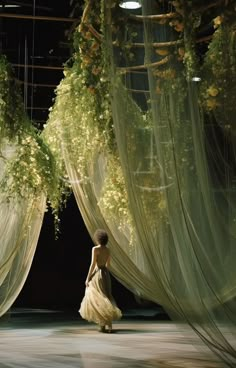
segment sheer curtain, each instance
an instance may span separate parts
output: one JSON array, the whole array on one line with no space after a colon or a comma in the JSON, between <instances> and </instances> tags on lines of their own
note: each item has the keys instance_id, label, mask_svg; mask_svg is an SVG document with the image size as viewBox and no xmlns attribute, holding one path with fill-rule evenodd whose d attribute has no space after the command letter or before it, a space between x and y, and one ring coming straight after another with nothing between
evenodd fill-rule
<instances>
[{"instance_id":1,"label":"sheer curtain","mask_svg":"<svg viewBox=\"0 0 236 368\"><path fill-rule=\"evenodd\" d=\"M0 59L0 172L0 316L7 312L14 302L21 291L30 269L36 248L46 208L46 197L51 194L48 189L50 183L54 183L55 176L52 167L52 156L32 125L25 112L19 86L16 81L13 71L5 56L1 54Z\"/></svg>"},{"instance_id":2,"label":"sheer curtain","mask_svg":"<svg viewBox=\"0 0 236 368\"><path fill-rule=\"evenodd\" d=\"M7 312L18 296L28 275L35 252L41 228L46 206L46 199L44 194L35 195L29 194L27 199L23 199L17 195L11 198L4 193L0 193L0 241L1 245L0 250L0 316ZM1 147L0 170L0 180L5 176L6 161L12 158L17 151L15 143L5 142Z\"/></svg>"},{"instance_id":3,"label":"sheer curtain","mask_svg":"<svg viewBox=\"0 0 236 368\"><path fill-rule=\"evenodd\" d=\"M195 52L187 24L183 32L184 23L180 19L171 25L168 20L176 15L168 15L173 10L181 12L181 2L173 2L172 9L163 1L158 9L156 1L142 1L142 13L124 16L123 21L131 22L132 36L137 38L123 54L122 46L127 40L127 29L117 25L117 16L120 22L120 9L111 2L102 3L104 37L101 45L107 68L108 90L104 96L110 95L113 134L108 126L101 128L97 108L96 91L84 83L84 77L79 60L84 49L78 49L74 65L66 70L66 76L57 90L57 98L46 128L48 137L53 134L58 138L50 143L58 157L62 156L80 210L91 237L98 226L108 231L113 258L112 271L121 282L135 293L162 305L173 319L186 321L210 348L231 368L235 365L235 256L235 208L234 204L235 190L232 168L235 157L229 162L225 153L209 136L209 124L218 140L217 126L209 123L211 114L200 103L200 85L195 82ZM157 12L167 14L152 21ZM190 19L192 8L188 2ZM199 25L199 16L195 20Z\"/></svg>"},{"instance_id":4,"label":"sheer curtain","mask_svg":"<svg viewBox=\"0 0 236 368\"><path fill-rule=\"evenodd\" d=\"M160 301L173 318L178 317L185 319L210 347L218 355L230 366L235 365L235 352L230 340L230 333L235 333L235 282L236 276L234 267L235 253L235 234L232 222L235 217L235 206L231 201L235 194L234 182L228 177L227 186L222 185L222 181L212 175L213 169L214 154L211 162L207 154L210 143L206 138L205 126L206 120L203 109L199 102L199 87L195 81L194 50L192 46L188 48L189 37L188 29L183 33L182 46L186 52L194 54L185 56L185 65L180 60L179 39L169 22L155 23L150 19L155 9L155 2L142 1L143 24L138 26L138 31L143 27L141 39L144 48L143 55L147 73L145 83L149 92L148 98L134 97L137 92L141 92L138 68L133 68L128 61L119 61L114 50L111 55L112 107L116 137L127 189L139 245L147 256L147 266L149 277L160 281L163 289L168 291L169 302ZM147 145L145 127L137 123L137 109L134 103L130 102L129 96L133 97L139 106L150 113L150 123L148 127L153 142L149 149L149 154L145 157ZM120 78L129 91L125 97L117 81L119 71L126 76ZM111 43L107 50L113 50L114 38L108 25L107 30L107 41ZM177 11L181 8L182 19L187 7L183 2L174 2ZM220 159L225 171L230 171L229 167L233 163ZM187 19L177 20L174 24L187 27ZM136 136L131 145L127 138L127 133ZM171 42L175 45L173 51L170 46ZM153 201L148 202L149 195ZM190 12L186 15L191 18Z\"/></svg>"}]
</instances>

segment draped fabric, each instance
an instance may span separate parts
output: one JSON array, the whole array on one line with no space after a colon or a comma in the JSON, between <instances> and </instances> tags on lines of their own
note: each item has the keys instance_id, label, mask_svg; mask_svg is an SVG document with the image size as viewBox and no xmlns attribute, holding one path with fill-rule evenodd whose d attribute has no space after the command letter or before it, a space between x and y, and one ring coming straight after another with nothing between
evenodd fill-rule
<instances>
[{"instance_id":1,"label":"draped fabric","mask_svg":"<svg viewBox=\"0 0 236 368\"><path fill-rule=\"evenodd\" d=\"M51 152L36 128L32 124L25 111L19 85L16 81L13 70L4 55L0 55L0 316L4 314L12 305L21 291L31 266L47 205L50 204L54 217L56 231L58 210L60 205L64 187L60 178L60 169L56 166L54 158Z\"/></svg>"},{"instance_id":2,"label":"draped fabric","mask_svg":"<svg viewBox=\"0 0 236 368\"><path fill-rule=\"evenodd\" d=\"M144 17L143 30L141 42L145 43L143 57L147 66L145 78L123 61L121 69L115 50L111 53L112 107L116 138L127 188L131 210L140 247L148 250L148 276L160 280L163 291L168 292L169 302L158 300L174 318L179 317L187 320L192 327L229 366L235 365L235 352L228 335L235 332L236 307L235 302L235 233L233 223L235 216L235 189L232 172L233 160L225 160L225 151L215 164L214 148L207 135L207 117L200 103L199 87L195 81L195 70L192 65L188 70L187 60L184 68L170 50L164 50L165 59L159 49L153 48L154 43L164 44L175 40L176 35L168 25L156 24ZM136 104L150 113L150 123L145 126L137 121L138 110ZM153 14L155 3L143 1L142 13L145 17ZM126 74L121 80L131 93L121 93L122 88L117 81L117 71ZM135 96L135 90L139 89L144 80L148 93L144 92L142 98ZM110 44L107 50L112 50L113 38L109 27L107 27L107 40ZM224 166L225 173L216 175L214 166ZM185 34L184 45L187 54L188 35ZM145 128L149 130L151 145L147 140ZM125 137L135 135L131 142ZM233 52L235 42L227 52ZM150 257L155 260L155 268L150 261ZM157 65L164 59L164 67ZM207 154L211 150L212 157Z\"/></svg>"},{"instance_id":3,"label":"draped fabric","mask_svg":"<svg viewBox=\"0 0 236 368\"><path fill-rule=\"evenodd\" d=\"M46 203L45 194L33 195L30 192L27 199L22 199L19 195L9 198L5 192L0 194L0 282L0 316L7 312L18 296L24 284L29 272L35 252L42 224ZM16 151L16 144L6 143L1 145L0 172L0 180L4 177L6 164L6 161L13 157Z\"/></svg>"},{"instance_id":4,"label":"draped fabric","mask_svg":"<svg viewBox=\"0 0 236 368\"><path fill-rule=\"evenodd\" d=\"M91 277L88 288L86 286L85 294L80 307L79 312L82 318L83 318L90 322L94 322L101 326L111 326L113 320L117 320L121 318L122 314L120 310L117 306L115 301L112 295L110 274L106 267L96 267Z\"/></svg>"},{"instance_id":5,"label":"draped fabric","mask_svg":"<svg viewBox=\"0 0 236 368\"><path fill-rule=\"evenodd\" d=\"M211 49L206 54L206 61L196 67L197 52L194 47L191 31L191 21L196 29L202 21L198 13L194 14L189 1L188 18L180 19L184 14L186 2L174 1L170 10L166 2L161 2L160 12L179 11L178 20L167 21L169 14L154 22L150 16L156 14L156 1L142 1L142 18L130 16L137 43L130 44L125 30L116 23L118 9L109 1L103 7L104 30L102 49L106 59L108 87L106 94L110 98L113 134L108 126L100 130L101 119L96 110L96 93L83 82L83 73L77 62L66 73L66 77L59 87L56 101L45 132L56 135L55 151L60 152L65 162L67 174L85 223L91 236L97 228L104 228L109 235L112 258L112 272L122 283L136 294L162 305L172 318L186 321L203 340L227 366L234 367L236 362L235 343L236 291L235 244L235 174L234 131L231 109L227 110L227 93L232 93L232 85L228 90L226 83L222 98L220 87L211 84L215 70L207 61L212 60ZM235 42L233 36L231 42L226 45L225 56L235 57ZM128 56L122 53L122 44L128 41ZM220 114L220 105L226 114ZM185 28L181 38L177 35ZM195 1L194 6L203 4Z\"/></svg>"}]
</instances>

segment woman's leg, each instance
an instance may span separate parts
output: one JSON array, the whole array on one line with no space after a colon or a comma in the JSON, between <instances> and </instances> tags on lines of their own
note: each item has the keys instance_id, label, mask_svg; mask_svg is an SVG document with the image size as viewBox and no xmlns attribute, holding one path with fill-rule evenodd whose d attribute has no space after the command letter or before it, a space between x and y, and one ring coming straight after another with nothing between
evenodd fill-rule
<instances>
[{"instance_id":1,"label":"woman's leg","mask_svg":"<svg viewBox=\"0 0 236 368\"><path fill-rule=\"evenodd\" d=\"M112 323L111 321L108 325L107 323L107 332L110 333L112 332Z\"/></svg>"}]
</instances>

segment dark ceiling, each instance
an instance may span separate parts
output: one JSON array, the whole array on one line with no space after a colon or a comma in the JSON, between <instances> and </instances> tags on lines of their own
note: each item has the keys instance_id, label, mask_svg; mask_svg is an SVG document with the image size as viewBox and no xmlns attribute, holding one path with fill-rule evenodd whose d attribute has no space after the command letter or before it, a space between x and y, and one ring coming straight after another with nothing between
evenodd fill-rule
<instances>
[{"instance_id":1,"label":"dark ceiling","mask_svg":"<svg viewBox=\"0 0 236 368\"><path fill-rule=\"evenodd\" d=\"M71 42L68 35L73 26L78 22L82 13L83 1L74 0L34 0L12 1L10 0L0 1L0 52L7 56L8 61L13 65L16 78L22 86L22 94L28 114L38 127L41 129L46 121L48 116L48 108L52 106L55 95L54 90L63 77L63 64L71 57Z\"/></svg>"}]
</instances>

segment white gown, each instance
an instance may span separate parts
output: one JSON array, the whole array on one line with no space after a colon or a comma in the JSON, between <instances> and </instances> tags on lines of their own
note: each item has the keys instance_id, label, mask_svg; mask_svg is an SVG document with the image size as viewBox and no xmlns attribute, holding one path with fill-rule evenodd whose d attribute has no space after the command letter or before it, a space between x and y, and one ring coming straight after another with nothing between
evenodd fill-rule
<instances>
[{"instance_id":1,"label":"white gown","mask_svg":"<svg viewBox=\"0 0 236 368\"><path fill-rule=\"evenodd\" d=\"M111 325L112 321L120 319L123 316L120 310L117 306L115 301L111 293L111 281L109 272L106 266L99 266L97 265L91 277L88 288L86 286L85 294L80 307L79 312L82 318L90 322L94 322L100 326Z\"/></svg>"}]
</instances>

